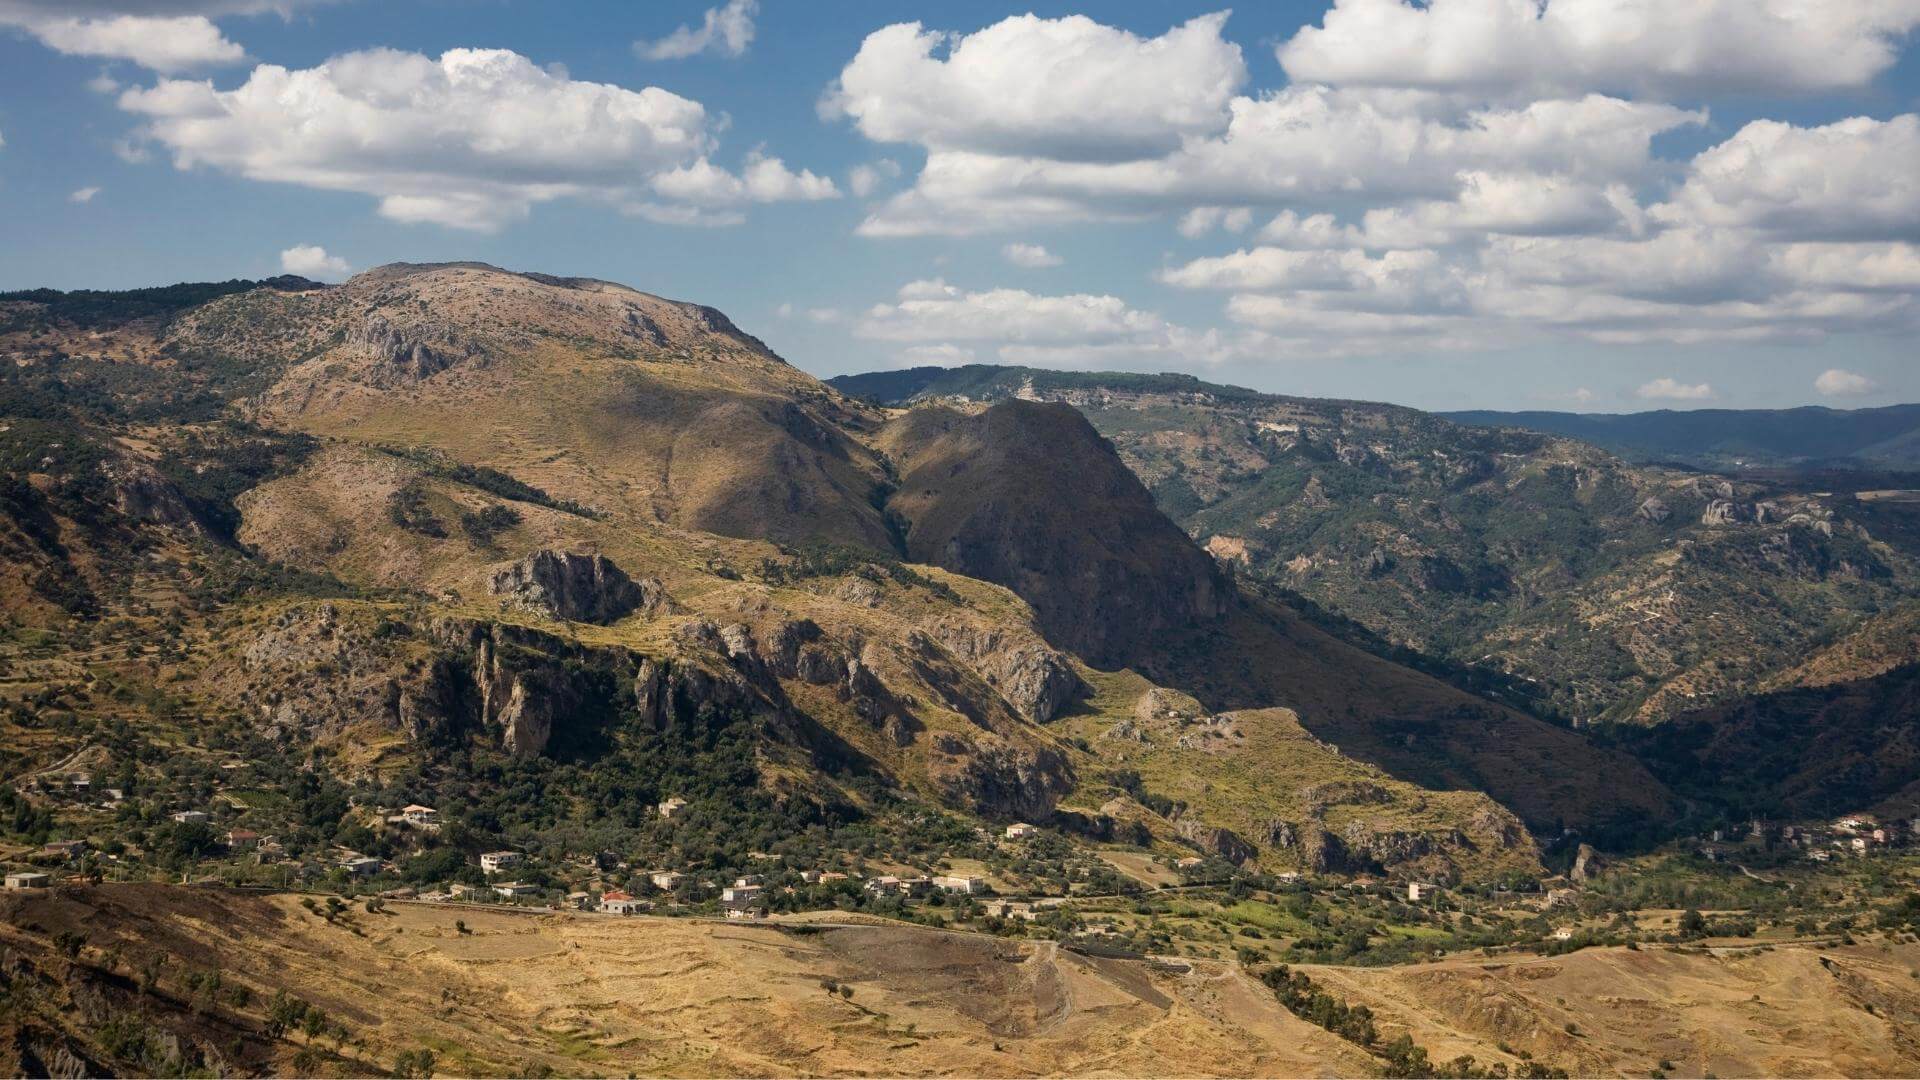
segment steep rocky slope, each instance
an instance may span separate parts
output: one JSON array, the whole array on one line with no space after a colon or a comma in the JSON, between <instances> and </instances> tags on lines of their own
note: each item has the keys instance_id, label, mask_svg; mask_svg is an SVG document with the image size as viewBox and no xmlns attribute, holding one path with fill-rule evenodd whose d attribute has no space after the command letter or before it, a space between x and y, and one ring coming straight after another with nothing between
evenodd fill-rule
<instances>
[{"instance_id":1,"label":"steep rocky slope","mask_svg":"<svg viewBox=\"0 0 1920 1080\"><path fill-rule=\"evenodd\" d=\"M1033 604L1041 626L1052 639L1106 668L1136 664L1152 656L1163 635L1215 620L1224 612L1229 586L1211 561L1153 506L1151 498L1081 415L1071 408L1009 400L973 415L942 408L914 409L891 423L876 439L897 465L901 480L887 507L902 517L908 556L1007 586Z\"/></svg>"}]
</instances>

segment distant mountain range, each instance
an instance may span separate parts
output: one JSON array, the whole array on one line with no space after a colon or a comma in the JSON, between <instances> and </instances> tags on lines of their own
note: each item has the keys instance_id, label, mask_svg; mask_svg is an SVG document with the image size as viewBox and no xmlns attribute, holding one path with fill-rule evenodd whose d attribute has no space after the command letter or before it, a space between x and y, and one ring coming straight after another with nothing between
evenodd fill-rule
<instances>
[{"instance_id":1,"label":"distant mountain range","mask_svg":"<svg viewBox=\"0 0 1920 1080\"><path fill-rule=\"evenodd\" d=\"M1481 409L1438 414L1462 424L1523 428L1581 439L1636 460L1660 460L1717 468L1856 463L1885 468L1920 467L1920 403L1845 411L1815 406L1772 410L1707 409L1684 411L1664 410L1626 414L1591 414L1543 411L1504 412Z\"/></svg>"}]
</instances>

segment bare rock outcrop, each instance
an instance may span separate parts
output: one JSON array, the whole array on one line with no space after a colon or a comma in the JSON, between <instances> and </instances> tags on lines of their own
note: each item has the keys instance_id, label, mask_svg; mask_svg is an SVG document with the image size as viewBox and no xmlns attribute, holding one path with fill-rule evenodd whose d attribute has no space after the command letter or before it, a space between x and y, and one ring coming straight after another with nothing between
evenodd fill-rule
<instances>
[{"instance_id":1,"label":"bare rock outcrop","mask_svg":"<svg viewBox=\"0 0 1920 1080\"><path fill-rule=\"evenodd\" d=\"M1728 526L1740 523L1744 518L1741 507L1730 499L1714 499L1708 503L1702 515L1702 524L1709 526Z\"/></svg>"},{"instance_id":2,"label":"bare rock outcrop","mask_svg":"<svg viewBox=\"0 0 1920 1080\"><path fill-rule=\"evenodd\" d=\"M1224 828L1209 826L1195 819L1183 819L1175 826L1181 837L1202 851L1236 865L1242 865L1255 857L1258 849L1230 830Z\"/></svg>"},{"instance_id":3,"label":"bare rock outcrop","mask_svg":"<svg viewBox=\"0 0 1920 1080\"><path fill-rule=\"evenodd\" d=\"M975 744L951 734L935 739L931 775L947 800L988 818L1043 820L1051 815L1060 797L1073 788L1073 773L1063 756L1049 749L1028 750L1003 743Z\"/></svg>"},{"instance_id":4,"label":"bare rock outcrop","mask_svg":"<svg viewBox=\"0 0 1920 1080\"><path fill-rule=\"evenodd\" d=\"M489 581L490 590L511 602L560 620L605 624L615 622L638 609L653 615L667 609L671 603L661 583L651 578L636 582L605 556L543 549L496 571Z\"/></svg>"},{"instance_id":5,"label":"bare rock outcrop","mask_svg":"<svg viewBox=\"0 0 1920 1080\"><path fill-rule=\"evenodd\" d=\"M450 326L398 326L378 312L371 312L347 329L346 343L372 356L376 361L371 380L375 385L386 386L416 383L449 368L459 361L481 355L479 347L461 338Z\"/></svg>"},{"instance_id":6,"label":"bare rock outcrop","mask_svg":"<svg viewBox=\"0 0 1920 1080\"><path fill-rule=\"evenodd\" d=\"M1567 876L1575 882L1586 882L1594 879L1605 866L1605 861L1591 845L1583 842L1579 844L1574 861Z\"/></svg>"},{"instance_id":7,"label":"bare rock outcrop","mask_svg":"<svg viewBox=\"0 0 1920 1080\"><path fill-rule=\"evenodd\" d=\"M1135 702L1134 719L1143 725L1172 725L1183 726L1201 721L1207 716L1207 711L1197 699L1178 691L1160 687L1155 687L1143 693Z\"/></svg>"},{"instance_id":8,"label":"bare rock outcrop","mask_svg":"<svg viewBox=\"0 0 1920 1080\"><path fill-rule=\"evenodd\" d=\"M932 636L951 653L969 665L1010 704L1017 714L1034 723L1044 723L1054 718L1083 691L1084 685L1067 658L1036 638L1012 634L997 628L986 629L955 623L942 623L933 628Z\"/></svg>"}]
</instances>

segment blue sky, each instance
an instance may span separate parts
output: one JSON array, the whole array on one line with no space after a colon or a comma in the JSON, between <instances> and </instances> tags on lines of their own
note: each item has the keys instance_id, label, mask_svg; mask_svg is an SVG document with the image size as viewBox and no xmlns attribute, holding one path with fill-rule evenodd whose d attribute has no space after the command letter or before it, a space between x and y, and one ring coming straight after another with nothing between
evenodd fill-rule
<instances>
[{"instance_id":1,"label":"blue sky","mask_svg":"<svg viewBox=\"0 0 1920 1080\"><path fill-rule=\"evenodd\" d=\"M133 286L304 270L328 278L391 261L482 260L513 268L600 277L720 307L799 366L821 375L926 362L1027 362L1064 367L1172 370L1284 392L1388 400L1430 408L1850 407L1919 400L1920 66L1911 44L1920 1L1694 3L1651 13L1629 0L1540 6L1532 0L1347 0L1220 9L1159 3L1054 5L924 4L397 2L277 0L0 0L0 288Z\"/></svg>"}]
</instances>

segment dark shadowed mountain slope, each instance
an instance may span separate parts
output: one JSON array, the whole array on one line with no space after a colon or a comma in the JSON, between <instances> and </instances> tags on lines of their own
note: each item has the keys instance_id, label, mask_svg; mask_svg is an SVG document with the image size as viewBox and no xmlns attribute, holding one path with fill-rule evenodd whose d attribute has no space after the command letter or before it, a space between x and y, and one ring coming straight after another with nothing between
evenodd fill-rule
<instances>
[{"instance_id":1,"label":"dark shadowed mountain slope","mask_svg":"<svg viewBox=\"0 0 1920 1080\"><path fill-rule=\"evenodd\" d=\"M913 410L889 424L877 440L896 462L901 480L888 506L904 520L908 557L1008 586L1030 602L1049 638L1105 667L1131 666L1155 652L1157 640L1169 631L1216 618L1223 610L1227 583L1212 561L1155 507L1148 493L1082 415L1068 406L1006 401L973 415L939 407Z\"/></svg>"}]
</instances>

